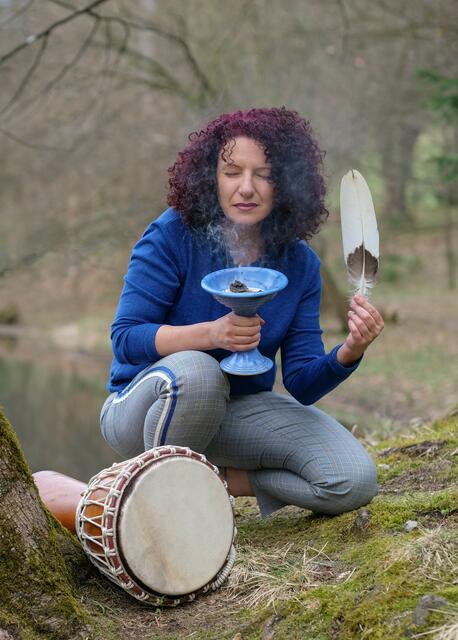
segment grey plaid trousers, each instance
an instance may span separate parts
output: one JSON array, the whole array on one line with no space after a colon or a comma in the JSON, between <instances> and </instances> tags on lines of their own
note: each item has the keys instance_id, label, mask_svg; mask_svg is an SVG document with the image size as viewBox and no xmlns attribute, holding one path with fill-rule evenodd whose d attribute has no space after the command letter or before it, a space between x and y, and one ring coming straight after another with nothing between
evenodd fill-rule
<instances>
[{"instance_id":1,"label":"grey plaid trousers","mask_svg":"<svg viewBox=\"0 0 458 640\"><path fill-rule=\"evenodd\" d=\"M152 447L166 445L186 446L205 455L216 465L247 470L263 518L284 506L291 504L322 514L337 514L355 509L368 503L377 493L376 468L368 454L356 438L334 419L315 407L302 405L289 395L273 392L265 392L244 396L229 397L229 384L217 361L206 353L195 351L184 351L167 356L140 372L123 391L109 395L101 411L101 434L115 451L125 458L133 457Z\"/></svg>"}]
</instances>

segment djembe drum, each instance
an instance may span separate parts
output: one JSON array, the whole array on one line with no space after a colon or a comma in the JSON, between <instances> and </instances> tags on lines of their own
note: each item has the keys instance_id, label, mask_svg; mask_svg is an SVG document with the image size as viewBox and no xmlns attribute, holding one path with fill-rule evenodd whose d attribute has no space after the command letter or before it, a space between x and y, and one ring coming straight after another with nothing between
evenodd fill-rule
<instances>
[{"instance_id":1,"label":"djembe drum","mask_svg":"<svg viewBox=\"0 0 458 640\"><path fill-rule=\"evenodd\" d=\"M173 606L185 601L192 601L198 595L221 586L229 574L235 559L234 539L236 534L233 511L233 498L229 495L226 483L215 466L202 455L183 447L163 446L148 451L132 459L115 464L99 473L91 479L78 505L76 516L76 533L92 563L111 580L136 598L154 605Z\"/></svg>"}]
</instances>

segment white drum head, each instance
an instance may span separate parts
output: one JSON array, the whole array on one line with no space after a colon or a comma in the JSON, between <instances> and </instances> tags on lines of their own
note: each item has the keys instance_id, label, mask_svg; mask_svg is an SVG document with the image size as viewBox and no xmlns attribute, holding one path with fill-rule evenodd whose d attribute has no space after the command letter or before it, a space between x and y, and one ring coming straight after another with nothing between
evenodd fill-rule
<instances>
[{"instance_id":1,"label":"white drum head","mask_svg":"<svg viewBox=\"0 0 458 640\"><path fill-rule=\"evenodd\" d=\"M212 580L222 567L231 548L234 527L232 507L226 489L217 474L204 464L191 458L180 456L160 459L139 474L124 498L118 516L118 545L131 576L151 590L166 595L179 596L198 590Z\"/></svg>"}]
</instances>

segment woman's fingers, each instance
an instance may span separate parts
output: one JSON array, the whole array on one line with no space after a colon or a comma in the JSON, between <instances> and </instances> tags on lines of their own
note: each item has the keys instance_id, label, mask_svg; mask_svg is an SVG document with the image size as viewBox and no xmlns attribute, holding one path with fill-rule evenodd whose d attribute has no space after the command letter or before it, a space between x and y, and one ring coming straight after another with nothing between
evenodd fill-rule
<instances>
[{"instance_id":1,"label":"woman's fingers","mask_svg":"<svg viewBox=\"0 0 458 640\"><path fill-rule=\"evenodd\" d=\"M352 337L356 343L356 344L360 344L364 342L364 339L359 330L357 326L350 317L348 323L348 324L350 331Z\"/></svg>"},{"instance_id":2,"label":"woman's fingers","mask_svg":"<svg viewBox=\"0 0 458 640\"><path fill-rule=\"evenodd\" d=\"M233 351L244 351L258 347L261 336L261 328L265 323L259 316L249 317L238 316L231 312L209 323L211 341L214 348L220 348Z\"/></svg>"},{"instance_id":3,"label":"woman's fingers","mask_svg":"<svg viewBox=\"0 0 458 640\"><path fill-rule=\"evenodd\" d=\"M371 330L377 330L377 325L376 321L374 317L366 308L361 305L359 305L352 301L350 308L350 312L353 312L355 316L363 321L366 326Z\"/></svg>"},{"instance_id":4,"label":"woman's fingers","mask_svg":"<svg viewBox=\"0 0 458 640\"><path fill-rule=\"evenodd\" d=\"M347 348L355 354L355 361L359 358L366 349L377 337L383 329L384 325L383 318L375 308L368 302L367 298L360 296L353 296L348 313L348 324L350 332L346 341Z\"/></svg>"},{"instance_id":5,"label":"woman's fingers","mask_svg":"<svg viewBox=\"0 0 458 640\"><path fill-rule=\"evenodd\" d=\"M258 316L252 317L243 317L232 313L228 315L231 325L231 332L234 337L239 338L246 338L251 337L252 341L260 336L261 326L266 323Z\"/></svg>"},{"instance_id":6,"label":"woman's fingers","mask_svg":"<svg viewBox=\"0 0 458 640\"><path fill-rule=\"evenodd\" d=\"M373 339L378 336L384 327L383 319L379 312L368 302L366 298L359 296L355 296L352 300L350 306L350 312L353 312L355 318L360 319L368 330ZM365 334L364 327L362 329L363 336ZM359 326L359 320L355 323Z\"/></svg>"},{"instance_id":7,"label":"woman's fingers","mask_svg":"<svg viewBox=\"0 0 458 640\"><path fill-rule=\"evenodd\" d=\"M254 334L252 334L244 336L237 336L239 335L234 336L234 341L239 344L245 345L255 341L259 342L260 338L260 334L261 333L257 332Z\"/></svg>"},{"instance_id":8,"label":"woman's fingers","mask_svg":"<svg viewBox=\"0 0 458 640\"><path fill-rule=\"evenodd\" d=\"M248 349L253 349L258 346L261 340L261 334L258 332L253 335L247 336L230 336L229 341L229 347L231 351L248 351Z\"/></svg>"},{"instance_id":9,"label":"woman's fingers","mask_svg":"<svg viewBox=\"0 0 458 640\"><path fill-rule=\"evenodd\" d=\"M250 327L259 326L266 323L259 315L247 317L238 315L232 312L228 316L233 324L238 327Z\"/></svg>"},{"instance_id":10,"label":"woman's fingers","mask_svg":"<svg viewBox=\"0 0 458 640\"><path fill-rule=\"evenodd\" d=\"M371 334L368 327L365 323L354 311L350 311L349 314L349 327L351 322L353 326L357 331L356 337L362 337L366 341L371 341Z\"/></svg>"},{"instance_id":11,"label":"woman's fingers","mask_svg":"<svg viewBox=\"0 0 458 640\"><path fill-rule=\"evenodd\" d=\"M225 316L226 336L226 344L224 348L235 351L246 351L254 348L258 346L261 338L261 328L265 321L259 316L246 317L237 315L232 312Z\"/></svg>"},{"instance_id":12,"label":"woman's fingers","mask_svg":"<svg viewBox=\"0 0 458 640\"><path fill-rule=\"evenodd\" d=\"M251 326L247 327L243 326L232 325L231 329L232 329L233 334L239 336L246 336L253 335L260 332L260 325Z\"/></svg>"},{"instance_id":13,"label":"woman's fingers","mask_svg":"<svg viewBox=\"0 0 458 640\"><path fill-rule=\"evenodd\" d=\"M352 300L350 305L351 309L358 313L361 317L370 319L369 321L371 324L373 320L375 326L381 329L384 327L384 322L382 317L378 310L368 301L366 297L362 296L354 296Z\"/></svg>"},{"instance_id":14,"label":"woman's fingers","mask_svg":"<svg viewBox=\"0 0 458 640\"><path fill-rule=\"evenodd\" d=\"M259 344L259 340L247 344L245 345L241 345L237 344L233 346L230 350L233 351L247 351L256 348Z\"/></svg>"}]
</instances>

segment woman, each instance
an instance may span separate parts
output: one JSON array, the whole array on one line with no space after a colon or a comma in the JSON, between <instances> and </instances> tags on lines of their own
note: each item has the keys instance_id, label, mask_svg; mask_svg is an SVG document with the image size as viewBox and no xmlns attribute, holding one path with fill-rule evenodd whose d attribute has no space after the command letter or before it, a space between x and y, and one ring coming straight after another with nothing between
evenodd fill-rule
<instances>
[{"instance_id":1,"label":"woman","mask_svg":"<svg viewBox=\"0 0 458 640\"><path fill-rule=\"evenodd\" d=\"M245 110L219 116L203 130L190 136L190 141L170 170L168 209L148 227L133 251L112 329L113 361L108 388L111 392L100 412L103 437L125 459L152 447L167 444L187 446L206 455L213 463L223 468L232 495L255 495L263 518L290 503L319 513L336 514L367 504L377 492L375 466L359 442L335 420L311 405L343 381L356 369L366 348L380 333L384 324L379 312L363 297L353 297L349 314L349 332L344 342L325 354L318 320L321 290L318 258L304 240L316 233L328 213L324 205L325 188L321 172L322 155L308 125L296 112L277 108ZM212 271L240 264L269 266L285 273L290 283L253 318L242 318L231 312L200 288L201 278ZM281 348L283 381L290 395L272 392L276 369L258 376L239 377L224 374L217 363L231 351L244 351L258 346L263 354L273 359Z\"/></svg>"}]
</instances>

